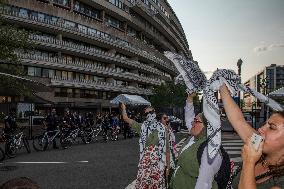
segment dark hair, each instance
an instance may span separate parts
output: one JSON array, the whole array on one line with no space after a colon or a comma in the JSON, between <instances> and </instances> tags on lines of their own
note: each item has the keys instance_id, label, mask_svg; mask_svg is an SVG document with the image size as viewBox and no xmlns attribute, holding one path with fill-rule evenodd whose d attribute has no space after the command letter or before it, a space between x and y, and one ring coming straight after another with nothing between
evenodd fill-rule
<instances>
[{"instance_id":1,"label":"dark hair","mask_svg":"<svg viewBox=\"0 0 284 189\"><path fill-rule=\"evenodd\" d=\"M284 111L276 111L272 113L275 114L279 114L283 119L284 117Z\"/></svg>"},{"instance_id":2,"label":"dark hair","mask_svg":"<svg viewBox=\"0 0 284 189\"><path fill-rule=\"evenodd\" d=\"M11 179L4 183L0 186L0 189L40 189L40 186L34 181L26 177L19 177Z\"/></svg>"},{"instance_id":3,"label":"dark hair","mask_svg":"<svg viewBox=\"0 0 284 189\"><path fill-rule=\"evenodd\" d=\"M164 115L168 115L164 112L160 112L156 114L156 120L159 121L161 120Z\"/></svg>"}]
</instances>

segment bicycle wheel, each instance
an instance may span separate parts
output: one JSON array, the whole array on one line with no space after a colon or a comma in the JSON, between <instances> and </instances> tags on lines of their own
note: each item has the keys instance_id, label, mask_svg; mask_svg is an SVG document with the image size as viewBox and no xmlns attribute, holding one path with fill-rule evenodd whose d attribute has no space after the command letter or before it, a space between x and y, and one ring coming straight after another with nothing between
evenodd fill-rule
<instances>
[{"instance_id":1,"label":"bicycle wheel","mask_svg":"<svg viewBox=\"0 0 284 189\"><path fill-rule=\"evenodd\" d=\"M89 143L86 135L88 135L83 131L80 132L80 137L83 143L85 144Z\"/></svg>"},{"instance_id":2,"label":"bicycle wheel","mask_svg":"<svg viewBox=\"0 0 284 189\"><path fill-rule=\"evenodd\" d=\"M27 139L25 138L23 138L23 142L25 147L27 151L27 153L31 153L31 151L29 143Z\"/></svg>"},{"instance_id":3,"label":"bicycle wheel","mask_svg":"<svg viewBox=\"0 0 284 189\"><path fill-rule=\"evenodd\" d=\"M0 149L0 162L2 162L3 161L5 157L5 153L3 149L1 147Z\"/></svg>"},{"instance_id":4,"label":"bicycle wheel","mask_svg":"<svg viewBox=\"0 0 284 189\"><path fill-rule=\"evenodd\" d=\"M16 144L14 144L13 140L9 140L11 141L7 141L5 145L5 154L10 158L14 158L16 155L18 148L17 150Z\"/></svg>"},{"instance_id":5,"label":"bicycle wheel","mask_svg":"<svg viewBox=\"0 0 284 189\"><path fill-rule=\"evenodd\" d=\"M42 151L46 150L47 146L48 146L48 142L46 138L47 137L45 137L42 135L38 136L35 136L33 139L33 148L37 151Z\"/></svg>"}]
</instances>

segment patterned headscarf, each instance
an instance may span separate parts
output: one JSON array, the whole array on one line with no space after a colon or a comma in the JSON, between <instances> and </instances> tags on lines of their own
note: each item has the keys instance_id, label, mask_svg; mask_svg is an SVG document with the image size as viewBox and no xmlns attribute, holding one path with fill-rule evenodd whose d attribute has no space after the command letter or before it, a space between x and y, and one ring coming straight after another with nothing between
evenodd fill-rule
<instances>
[{"instance_id":1,"label":"patterned headscarf","mask_svg":"<svg viewBox=\"0 0 284 189\"><path fill-rule=\"evenodd\" d=\"M176 85L178 83L184 82L187 87L187 91L189 94L203 90L205 86L206 82L206 77L204 73L200 70L199 66L191 61L186 59L180 55L167 51L163 53L165 54L165 56L172 61L179 72L180 74L176 77L175 81Z\"/></svg>"},{"instance_id":2,"label":"patterned headscarf","mask_svg":"<svg viewBox=\"0 0 284 189\"><path fill-rule=\"evenodd\" d=\"M221 122L220 118L218 102L214 94L214 93L218 91L223 84L227 84L226 85L231 92L231 94L235 96L236 93L237 95L238 88L239 90L238 85L240 82L240 77L233 70L219 69L214 72L211 78L207 82L206 86L204 90L203 103L203 109L204 115L207 119L208 122L207 127L207 137L211 139L209 140L208 145L208 149L209 161L212 161L217 153L220 147L221 143Z\"/></svg>"},{"instance_id":3,"label":"patterned headscarf","mask_svg":"<svg viewBox=\"0 0 284 189\"><path fill-rule=\"evenodd\" d=\"M139 138L140 154L140 161L143 157L144 151L146 145L146 141L148 136L155 131L158 131L158 141L159 139L158 146L158 150L159 162L161 170L165 167L166 161L166 130L165 126L162 125L162 123L156 120L156 114L154 113L149 113L146 119L143 123L141 127L140 140ZM174 137L170 133L169 137L169 141L170 149L176 153L174 146L175 144ZM171 159L170 166L174 168L174 161L171 157Z\"/></svg>"}]
</instances>

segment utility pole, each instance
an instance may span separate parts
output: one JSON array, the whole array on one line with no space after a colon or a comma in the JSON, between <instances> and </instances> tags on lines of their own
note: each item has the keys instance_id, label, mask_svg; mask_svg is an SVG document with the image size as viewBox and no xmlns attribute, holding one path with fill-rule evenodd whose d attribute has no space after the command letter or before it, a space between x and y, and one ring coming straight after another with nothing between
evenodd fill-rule
<instances>
[{"instance_id":1,"label":"utility pole","mask_svg":"<svg viewBox=\"0 0 284 189\"><path fill-rule=\"evenodd\" d=\"M242 59L238 59L237 64L238 70L238 74L240 77L241 79L241 67L243 62ZM239 105L239 107L242 108L241 105L241 99L240 90L238 93Z\"/></svg>"}]
</instances>

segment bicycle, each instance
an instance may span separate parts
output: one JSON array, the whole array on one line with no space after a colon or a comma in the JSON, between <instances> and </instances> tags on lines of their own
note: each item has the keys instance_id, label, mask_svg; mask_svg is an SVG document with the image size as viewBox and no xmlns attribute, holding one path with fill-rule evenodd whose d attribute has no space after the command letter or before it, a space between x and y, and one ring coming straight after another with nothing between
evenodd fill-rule
<instances>
[{"instance_id":1,"label":"bicycle","mask_svg":"<svg viewBox=\"0 0 284 189\"><path fill-rule=\"evenodd\" d=\"M57 139L55 138L58 136L60 136L61 132L58 126L57 129L52 131L45 131L42 135L36 136L33 138L33 146L36 151L45 151L48 147L51 142L54 142L52 141Z\"/></svg>"},{"instance_id":2,"label":"bicycle","mask_svg":"<svg viewBox=\"0 0 284 189\"><path fill-rule=\"evenodd\" d=\"M86 143L90 143L92 141L98 141L98 135L101 134L103 130L101 125L99 125L95 127L89 127L85 128L84 133L85 131Z\"/></svg>"},{"instance_id":3,"label":"bicycle","mask_svg":"<svg viewBox=\"0 0 284 189\"><path fill-rule=\"evenodd\" d=\"M86 138L85 133L81 128L77 127L78 128L72 129L70 132L70 128L62 128L62 135L60 139L61 146L65 149L68 147L66 146L70 146L76 142L76 138L79 137L80 137L84 144L88 143L87 142Z\"/></svg>"},{"instance_id":4,"label":"bicycle","mask_svg":"<svg viewBox=\"0 0 284 189\"><path fill-rule=\"evenodd\" d=\"M29 143L23 131L24 128L19 129L21 130L20 132L14 135L8 135L7 133L5 138L7 138L5 145L5 153L9 158L13 158L15 157L17 152L23 147L25 147L27 152L27 153L31 153L31 152L30 148Z\"/></svg>"}]
</instances>

